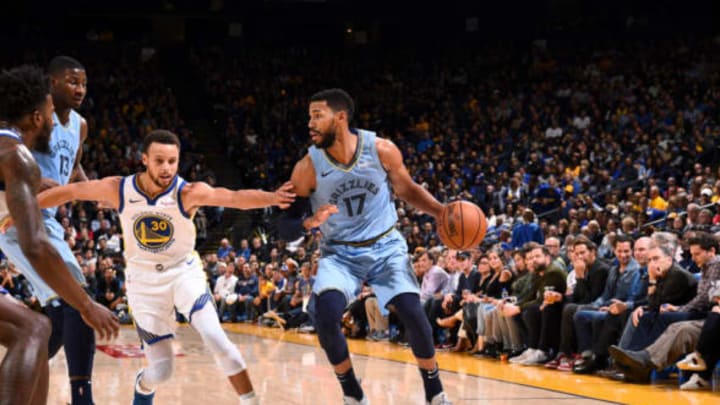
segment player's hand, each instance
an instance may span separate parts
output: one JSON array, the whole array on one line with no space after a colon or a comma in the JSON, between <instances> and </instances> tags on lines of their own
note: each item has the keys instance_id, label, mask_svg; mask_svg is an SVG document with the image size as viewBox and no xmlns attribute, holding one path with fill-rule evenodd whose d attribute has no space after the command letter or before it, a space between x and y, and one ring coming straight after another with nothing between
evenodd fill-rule
<instances>
[{"instance_id":1,"label":"player's hand","mask_svg":"<svg viewBox=\"0 0 720 405\"><path fill-rule=\"evenodd\" d=\"M311 224L310 228L314 228L319 226L326 222L330 216L339 212L339 210L337 206L333 204L327 204L320 206L313 216L311 218Z\"/></svg>"},{"instance_id":2,"label":"player's hand","mask_svg":"<svg viewBox=\"0 0 720 405\"><path fill-rule=\"evenodd\" d=\"M12 217L9 215L7 215L1 219L0 220L0 233L5 234L9 228L10 228L15 225L14 224Z\"/></svg>"},{"instance_id":3,"label":"player's hand","mask_svg":"<svg viewBox=\"0 0 720 405\"><path fill-rule=\"evenodd\" d=\"M644 312L644 311L642 307L638 307L632 314L632 318L633 326L637 327L638 323Z\"/></svg>"},{"instance_id":4,"label":"player's hand","mask_svg":"<svg viewBox=\"0 0 720 405\"><path fill-rule=\"evenodd\" d=\"M668 303L661 305L660 311L661 313L672 312L677 312L679 308L679 307Z\"/></svg>"},{"instance_id":5,"label":"player's hand","mask_svg":"<svg viewBox=\"0 0 720 405\"><path fill-rule=\"evenodd\" d=\"M117 338L120 325L117 316L105 307L94 301L91 302L81 313L82 318L86 324L93 328L98 334L100 339L113 339Z\"/></svg>"},{"instance_id":6,"label":"player's hand","mask_svg":"<svg viewBox=\"0 0 720 405\"><path fill-rule=\"evenodd\" d=\"M273 205L275 205L282 209L286 209L295 201L296 195L293 191L294 190L294 186L289 180L274 192L274 200Z\"/></svg>"},{"instance_id":7,"label":"player's hand","mask_svg":"<svg viewBox=\"0 0 720 405\"><path fill-rule=\"evenodd\" d=\"M54 180L47 178L43 178L42 177L40 186L38 192L39 193L46 190L59 186L59 183Z\"/></svg>"}]
</instances>

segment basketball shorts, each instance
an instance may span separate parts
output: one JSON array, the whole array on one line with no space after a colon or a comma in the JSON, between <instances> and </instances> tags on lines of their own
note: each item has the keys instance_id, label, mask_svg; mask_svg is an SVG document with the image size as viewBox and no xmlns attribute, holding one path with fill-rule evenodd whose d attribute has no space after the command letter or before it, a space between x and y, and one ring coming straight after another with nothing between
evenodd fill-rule
<instances>
[{"instance_id":1,"label":"basketball shorts","mask_svg":"<svg viewBox=\"0 0 720 405\"><path fill-rule=\"evenodd\" d=\"M0 248L8 258L25 277L30 283L34 294L43 306L47 305L50 301L58 297L57 293L48 286L34 269L23 253L19 243L17 231L16 227L12 227L4 234L0 234ZM85 278L79 265L73 253L68 244L64 239L64 231L61 225L53 218L44 217L44 221L49 241L64 261L72 276L82 285L86 285ZM61 269L52 269L58 271Z\"/></svg>"},{"instance_id":2,"label":"basketball shorts","mask_svg":"<svg viewBox=\"0 0 720 405\"><path fill-rule=\"evenodd\" d=\"M419 286L408 254L406 241L398 231L395 230L373 244L365 247L355 247L337 244L325 244L321 249L321 255L318 265L318 270L313 287L313 293L317 295L329 290L336 290L341 292L345 295L348 305L355 299L364 281L372 287L383 313L387 314L386 306L391 299L398 295L405 293L420 294Z\"/></svg>"},{"instance_id":3,"label":"basketball shorts","mask_svg":"<svg viewBox=\"0 0 720 405\"><path fill-rule=\"evenodd\" d=\"M134 319L137 331L144 343L151 344L161 340L173 337L177 327L175 309L190 321L193 312L200 309L206 304L213 305L213 300L209 293L206 275L202 267L202 263L198 255L194 253L179 264L161 271L145 268L138 268L129 263L126 272L126 292L131 313Z\"/></svg>"}]
</instances>

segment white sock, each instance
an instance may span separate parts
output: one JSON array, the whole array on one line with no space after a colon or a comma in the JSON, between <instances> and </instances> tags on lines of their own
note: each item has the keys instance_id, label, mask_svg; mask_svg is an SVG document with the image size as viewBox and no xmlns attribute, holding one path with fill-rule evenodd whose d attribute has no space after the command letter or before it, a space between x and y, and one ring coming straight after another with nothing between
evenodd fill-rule
<instances>
[{"instance_id":1,"label":"white sock","mask_svg":"<svg viewBox=\"0 0 720 405\"><path fill-rule=\"evenodd\" d=\"M259 398L255 395L254 391L251 391L251 392L240 395L239 400L239 404L242 405L259 405Z\"/></svg>"}]
</instances>

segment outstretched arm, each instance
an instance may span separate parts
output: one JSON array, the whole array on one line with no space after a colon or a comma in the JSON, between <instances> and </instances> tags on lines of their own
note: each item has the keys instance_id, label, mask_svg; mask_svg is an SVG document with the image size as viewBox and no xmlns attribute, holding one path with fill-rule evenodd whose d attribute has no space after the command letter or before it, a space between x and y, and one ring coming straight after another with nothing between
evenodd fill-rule
<instances>
[{"instance_id":1,"label":"outstretched arm","mask_svg":"<svg viewBox=\"0 0 720 405\"><path fill-rule=\"evenodd\" d=\"M78 310L85 321L99 333L100 337L117 335L119 328L117 318L105 308L92 301L70 273L64 261L49 241L47 236L35 193L38 184L30 180L36 176L37 168L29 152L23 147L18 147L14 153L6 153L0 160L0 166L6 185L5 197L11 216L19 219L16 224L19 244L23 253L33 267L47 284L52 288L69 304Z\"/></svg>"},{"instance_id":2,"label":"outstretched arm","mask_svg":"<svg viewBox=\"0 0 720 405\"><path fill-rule=\"evenodd\" d=\"M376 142L377 151L384 168L387 172L394 190L399 198L409 203L418 209L427 213L437 218L442 210L444 206L439 202L424 188L413 181L403 161L402 155L399 149L389 140L378 138Z\"/></svg>"},{"instance_id":3,"label":"outstretched arm","mask_svg":"<svg viewBox=\"0 0 720 405\"><path fill-rule=\"evenodd\" d=\"M212 187L206 183L202 182L188 183L184 188L181 195L184 205L189 213L202 206L213 206L243 209L251 209L262 208L272 206L278 206L281 208L287 208L295 199L295 195L292 184L288 182L282 185L279 189L274 192L269 192L261 190L232 190L222 187Z\"/></svg>"},{"instance_id":4,"label":"outstretched arm","mask_svg":"<svg viewBox=\"0 0 720 405\"><path fill-rule=\"evenodd\" d=\"M100 201L104 203L107 208L119 209L119 190L121 177L106 177L106 178L84 182L74 183L45 190L38 195L38 201L41 208L55 207L74 200L89 201Z\"/></svg>"}]
</instances>

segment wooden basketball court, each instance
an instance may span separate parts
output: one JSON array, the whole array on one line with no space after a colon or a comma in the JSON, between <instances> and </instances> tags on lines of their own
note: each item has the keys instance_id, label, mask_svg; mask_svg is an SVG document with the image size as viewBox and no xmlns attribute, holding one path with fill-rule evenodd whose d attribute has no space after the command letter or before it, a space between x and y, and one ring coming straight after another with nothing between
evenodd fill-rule
<instances>
[{"instance_id":1,"label":"wooden basketball court","mask_svg":"<svg viewBox=\"0 0 720 405\"><path fill-rule=\"evenodd\" d=\"M672 380L666 385L642 386L612 382L604 379L546 370L540 367L525 367L476 358L465 354L438 353L445 388L455 404L592 404L615 403L640 404L717 404L719 397L708 392L696 393L681 392ZM240 347L250 367L252 379L263 404L341 404L341 391L315 336L245 324L225 324L226 329L232 341ZM349 341L357 373L363 380L363 386L372 404L393 405L425 404L422 384L409 349L387 343L363 341ZM177 353L175 374L169 383L161 387L156 396L156 404L236 404L237 400L229 384L196 334L189 326L182 325L174 344ZM143 363L136 335L132 328L123 326L119 340L111 343L100 342L95 361L94 393L95 403L99 405L131 404L135 374ZM49 404L64 405L69 402L69 387L63 351L51 361L51 374Z\"/></svg>"}]
</instances>

